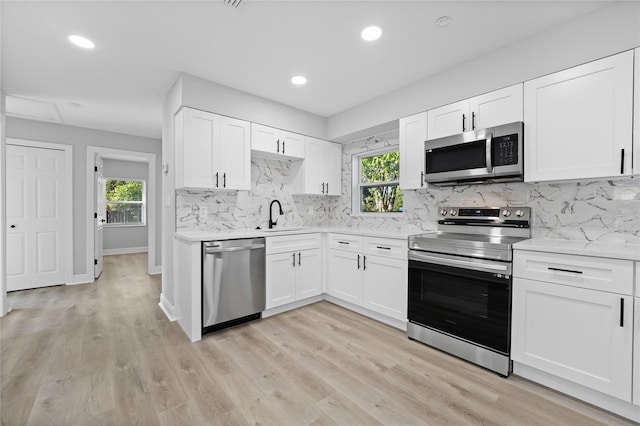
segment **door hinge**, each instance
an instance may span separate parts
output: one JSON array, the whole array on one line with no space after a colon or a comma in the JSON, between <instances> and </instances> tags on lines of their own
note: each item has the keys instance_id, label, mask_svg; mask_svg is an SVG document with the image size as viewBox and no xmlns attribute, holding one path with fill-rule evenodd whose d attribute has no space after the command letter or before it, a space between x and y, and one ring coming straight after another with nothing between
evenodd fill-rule
<instances>
[{"instance_id":1,"label":"door hinge","mask_svg":"<svg viewBox=\"0 0 640 426\"><path fill-rule=\"evenodd\" d=\"M98 264L98 260L96 259L94 259L94 265L97 265Z\"/></svg>"},{"instance_id":2,"label":"door hinge","mask_svg":"<svg viewBox=\"0 0 640 426\"><path fill-rule=\"evenodd\" d=\"M97 213L94 213L94 217L96 220L98 216Z\"/></svg>"},{"instance_id":3,"label":"door hinge","mask_svg":"<svg viewBox=\"0 0 640 426\"><path fill-rule=\"evenodd\" d=\"M98 172L98 168L96 165L94 168L94 172Z\"/></svg>"}]
</instances>

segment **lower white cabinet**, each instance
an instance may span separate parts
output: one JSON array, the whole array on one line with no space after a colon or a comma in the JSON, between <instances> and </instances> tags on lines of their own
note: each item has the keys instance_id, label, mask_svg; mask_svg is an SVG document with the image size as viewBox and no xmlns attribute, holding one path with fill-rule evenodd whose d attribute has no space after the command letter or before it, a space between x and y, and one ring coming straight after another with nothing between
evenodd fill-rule
<instances>
[{"instance_id":1,"label":"lower white cabinet","mask_svg":"<svg viewBox=\"0 0 640 426\"><path fill-rule=\"evenodd\" d=\"M634 328L635 332L634 341L634 361L633 370L635 373L634 377L633 398L633 403L640 406L640 291L636 290L635 305L635 316L634 314L635 321ZM637 281L640 282L640 272L637 265L636 268Z\"/></svg>"},{"instance_id":2,"label":"lower white cabinet","mask_svg":"<svg viewBox=\"0 0 640 426\"><path fill-rule=\"evenodd\" d=\"M407 281L408 267L406 249L406 243L399 240L336 234L331 234L329 238L330 243L328 267L327 291L332 296L400 321L405 321L407 312ZM405 246L404 251L399 250L397 246ZM374 250L376 254L370 254ZM377 253L382 251L383 255Z\"/></svg>"},{"instance_id":3,"label":"lower white cabinet","mask_svg":"<svg viewBox=\"0 0 640 426\"><path fill-rule=\"evenodd\" d=\"M266 265L266 308L270 309L293 302L320 295L322 291L322 266L319 234L311 234L307 235L297 235L270 237L267 240Z\"/></svg>"},{"instance_id":4,"label":"lower white cabinet","mask_svg":"<svg viewBox=\"0 0 640 426\"><path fill-rule=\"evenodd\" d=\"M633 329L631 309L633 298L629 296L515 277L513 285L512 360L626 401L631 401L632 377L632 347Z\"/></svg>"}]
</instances>

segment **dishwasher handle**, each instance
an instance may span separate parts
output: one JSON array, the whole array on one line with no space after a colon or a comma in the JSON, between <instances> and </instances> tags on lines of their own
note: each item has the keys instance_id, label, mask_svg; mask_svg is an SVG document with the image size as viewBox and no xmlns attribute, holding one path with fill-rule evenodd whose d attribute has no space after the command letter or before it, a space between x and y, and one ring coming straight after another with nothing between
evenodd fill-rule
<instances>
[{"instance_id":1,"label":"dishwasher handle","mask_svg":"<svg viewBox=\"0 0 640 426\"><path fill-rule=\"evenodd\" d=\"M263 244L258 244L254 245L241 247L229 247L225 248L207 247L205 249L205 254L212 254L228 252L233 252L251 250L264 248L266 246Z\"/></svg>"}]
</instances>

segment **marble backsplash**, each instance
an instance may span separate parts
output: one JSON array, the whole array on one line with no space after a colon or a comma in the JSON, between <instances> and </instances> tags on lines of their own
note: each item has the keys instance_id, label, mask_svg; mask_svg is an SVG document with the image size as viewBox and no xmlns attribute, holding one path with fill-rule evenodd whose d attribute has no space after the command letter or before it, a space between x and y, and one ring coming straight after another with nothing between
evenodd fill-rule
<instances>
[{"instance_id":1,"label":"marble backsplash","mask_svg":"<svg viewBox=\"0 0 640 426\"><path fill-rule=\"evenodd\" d=\"M177 191L177 230L218 230L267 227L269 202L277 198L282 204L285 214L280 216L274 211L279 227L320 226L345 227L368 229L400 230L419 233L436 229L437 206L530 206L534 215L532 235L536 238L640 244L640 179L629 179L577 182L541 183L537 184L517 183L474 185L440 188L436 187L404 191L404 212L394 217L364 217L351 215L351 177L352 155L399 144L397 131L356 141L343 146L342 185L342 197L295 195L291 194L292 164L286 161L252 158L252 191L221 192L181 190ZM200 216L200 207L207 208L207 216Z\"/></svg>"}]
</instances>

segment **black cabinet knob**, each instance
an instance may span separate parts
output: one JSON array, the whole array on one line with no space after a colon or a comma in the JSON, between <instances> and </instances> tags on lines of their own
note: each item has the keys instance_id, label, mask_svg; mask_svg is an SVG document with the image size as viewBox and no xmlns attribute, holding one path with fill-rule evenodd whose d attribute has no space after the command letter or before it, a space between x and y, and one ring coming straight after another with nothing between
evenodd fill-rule
<instances>
[{"instance_id":1,"label":"black cabinet knob","mask_svg":"<svg viewBox=\"0 0 640 426\"><path fill-rule=\"evenodd\" d=\"M12 228L12 229L16 227L16 225L11 225L10 228Z\"/></svg>"}]
</instances>

